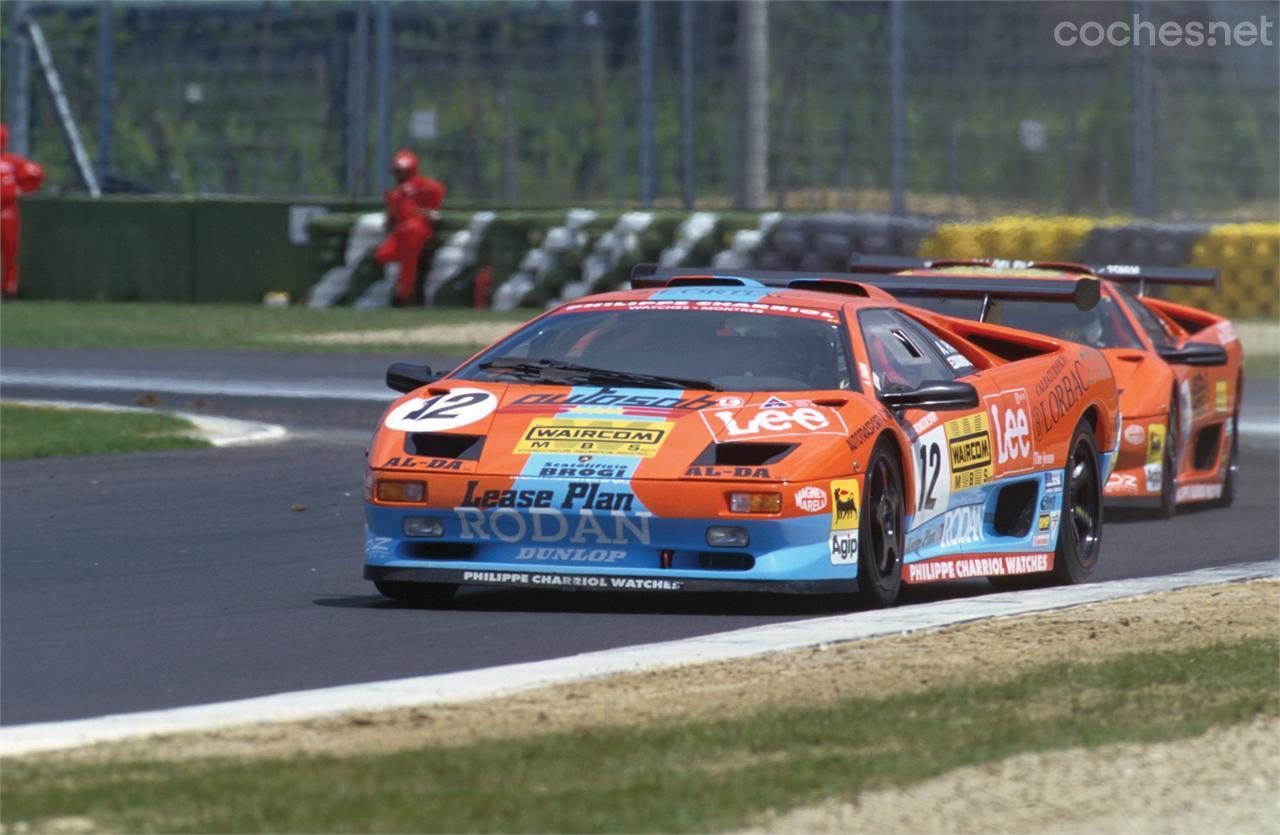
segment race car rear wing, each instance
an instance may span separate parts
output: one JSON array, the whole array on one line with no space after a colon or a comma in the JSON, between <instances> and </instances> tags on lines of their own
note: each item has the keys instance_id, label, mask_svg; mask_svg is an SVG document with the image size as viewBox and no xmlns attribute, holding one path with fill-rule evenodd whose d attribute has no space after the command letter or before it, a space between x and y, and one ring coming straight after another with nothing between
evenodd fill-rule
<instances>
[{"instance_id":1,"label":"race car rear wing","mask_svg":"<svg viewBox=\"0 0 1280 835\"><path fill-rule=\"evenodd\" d=\"M754 282L765 286L815 290L869 296L866 287L877 288L910 303L910 297L968 297L982 299L984 313L992 298L1044 300L1071 300L1080 310L1092 310L1100 301L1100 281L1084 268L1079 278L1024 279L962 275L914 276L887 274L889 269L849 273L808 273L735 269L720 271L704 268L664 267L650 264L641 264L633 268L631 282L633 289L681 286L709 286Z\"/></svg>"},{"instance_id":2,"label":"race car rear wing","mask_svg":"<svg viewBox=\"0 0 1280 835\"><path fill-rule=\"evenodd\" d=\"M1021 270L1037 268L1072 273L1092 275L1125 284L1137 284L1139 296L1145 294L1147 284L1158 284L1192 286L1207 286L1219 290L1220 272L1213 268L1195 268L1148 266L1129 264L1082 264L1059 262L989 259L936 259L932 260L906 256L872 256L855 253L850 258L849 269L858 272L893 273L901 271L925 269L945 271L946 267L987 267L995 269Z\"/></svg>"}]
</instances>

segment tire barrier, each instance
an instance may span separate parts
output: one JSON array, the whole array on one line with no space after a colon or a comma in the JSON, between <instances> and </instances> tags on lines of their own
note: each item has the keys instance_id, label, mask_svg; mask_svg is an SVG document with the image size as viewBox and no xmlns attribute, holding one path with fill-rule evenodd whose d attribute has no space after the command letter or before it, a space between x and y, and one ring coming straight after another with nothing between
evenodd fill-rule
<instances>
[{"instance_id":1,"label":"tire barrier","mask_svg":"<svg viewBox=\"0 0 1280 835\"><path fill-rule=\"evenodd\" d=\"M427 293L437 305L472 305L476 274L486 271L495 300L534 307L579 294L623 286L632 263L642 261L725 270L759 268L811 271L844 271L852 252L937 258L996 258L1215 267L1222 271L1221 289L1165 287L1165 297L1235 318L1275 318L1280 312L1280 223L1154 223L1112 218L1006 216L972 223L942 223L926 218L853 213L796 214L732 212L537 210L466 211L447 207L422 260ZM287 201L217 198L35 196L23 199L22 260L25 293L32 299L256 303L283 293L318 306L350 304L379 293L372 288L386 276L367 251L380 237L380 205L317 201L303 205Z\"/></svg>"}]
</instances>

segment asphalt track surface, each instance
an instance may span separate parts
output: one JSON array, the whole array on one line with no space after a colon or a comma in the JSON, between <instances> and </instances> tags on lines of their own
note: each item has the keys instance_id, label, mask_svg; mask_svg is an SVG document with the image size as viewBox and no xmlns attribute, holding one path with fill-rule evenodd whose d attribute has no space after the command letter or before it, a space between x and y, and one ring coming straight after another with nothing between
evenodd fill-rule
<instances>
[{"instance_id":1,"label":"asphalt track surface","mask_svg":"<svg viewBox=\"0 0 1280 835\"><path fill-rule=\"evenodd\" d=\"M292 440L262 447L6 462L0 487L0 721L7 725L173 707L327 686L458 671L705 634L839 611L840 601L767 595L709 596L467 590L446 610L415 609L383 600L361 576L363 449L384 405L377 392L389 357L373 355L6 349L0 359L4 396L148 404L286 424ZM1280 446L1275 432L1243 434L1240 494L1233 508L1185 511L1169 522L1109 513L1098 580L1173 573L1199 567L1275 559L1280 552L1276 510ZM1244 422L1273 426L1280 411L1280 385L1274 380L1247 380ZM907 589L901 605L989 592L984 580ZM293 386L318 396L278 397L243 392ZM182 380L203 391L165 391L163 380ZM113 388L77 388L76 381L111 380Z\"/></svg>"}]
</instances>

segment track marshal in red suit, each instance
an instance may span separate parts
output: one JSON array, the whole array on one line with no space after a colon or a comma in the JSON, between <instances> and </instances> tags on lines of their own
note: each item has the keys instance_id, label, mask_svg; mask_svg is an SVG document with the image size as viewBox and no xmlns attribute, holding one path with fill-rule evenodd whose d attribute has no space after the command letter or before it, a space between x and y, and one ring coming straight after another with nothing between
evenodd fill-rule
<instances>
[{"instance_id":1,"label":"track marshal in red suit","mask_svg":"<svg viewBox=\"0 0 1280 835\"><path fill-rule=\"evenodd\" d=\"M394 297L395 304L404 304L410 301L416 284L419 259L423 249L432 236L432 213L440 208L446 194L446 187L438 181L420 174L418 157L411 151L402 149L395 154L392 164L392 173L397 183L385 192L387 236L374 252L375 258L381 264L397 264L399 268Z\"/></svg>"},{"instance_id":2,"label":"track marshal in red suit","mask_svg":"<svg viewBox=\"0 0 1280 835\"><path fill-rule=\"evenodd\" d=\"M19 292L19 266L18 255L20 224L18 204L18 196L38 190L44 178L43 167L19 155L8 153L8 129L0 123L0 248L3 296L7 299L16 298Z\"/></svg>"}]
</instances>

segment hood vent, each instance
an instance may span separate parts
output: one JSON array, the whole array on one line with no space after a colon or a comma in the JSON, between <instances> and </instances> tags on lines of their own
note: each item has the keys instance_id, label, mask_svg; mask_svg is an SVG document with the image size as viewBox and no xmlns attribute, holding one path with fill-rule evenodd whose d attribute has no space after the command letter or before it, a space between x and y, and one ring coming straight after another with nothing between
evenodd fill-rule
<instances>
[{"instance_id":1,"label":"hood vent","mask_svg":"<svg viewBox=\"0 0 1280 835\"><path fill-rule=\"evenodd\" d=\"M795 448L796 444L746 442L729 442L725 443L711 443L691 464L695 466L757 466L774 464L782 460Z\"/></svg>"},{"instance_id":2,"label":"hood vent","mask_svg":"<svg viewBox=\"0 0 1280 835\"><path fill-rule=\"evenodd\" d=\"M406 433L404 448L406 453L417 456L467 460L478 460L484 443L484 436L438 433Z\"/></svg>"}]
</instances>

